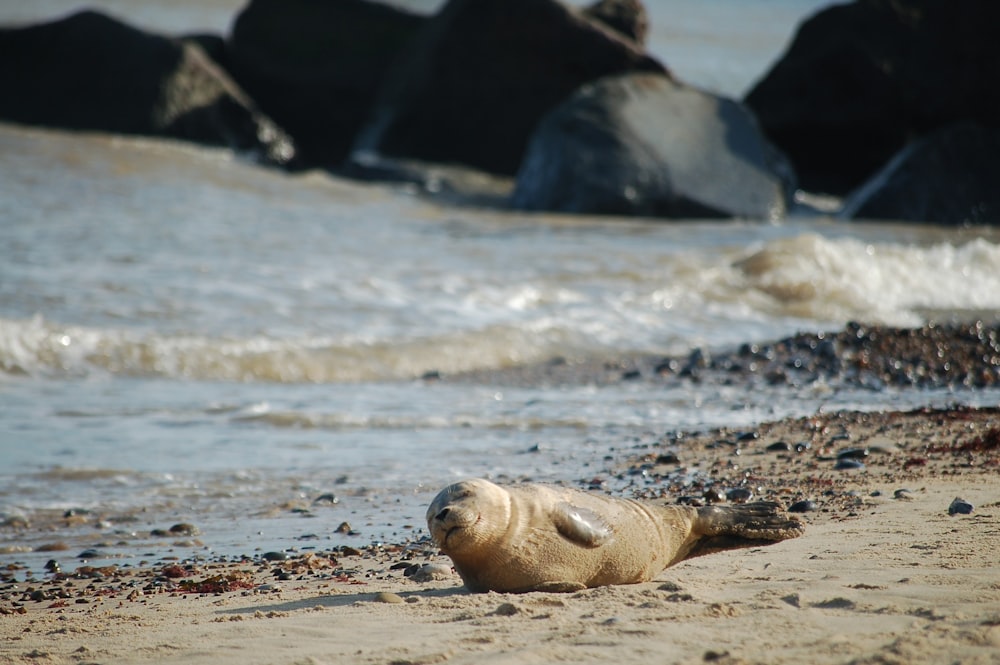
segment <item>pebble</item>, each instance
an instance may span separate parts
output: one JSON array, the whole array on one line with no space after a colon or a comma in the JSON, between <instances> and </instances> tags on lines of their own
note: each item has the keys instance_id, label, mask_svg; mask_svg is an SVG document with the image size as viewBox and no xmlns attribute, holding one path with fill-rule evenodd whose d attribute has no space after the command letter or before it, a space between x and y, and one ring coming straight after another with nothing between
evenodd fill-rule
<instances>
[{"instance_id":1,"label":"pebble","mask_svg":"<svg viewBox=\"0 0 1000 665\"><path fill-rule=\"evenodd\" d=\"M903 488L901 488L894 491L894 498L898 500L909 501L914 499L910 490Z\"/></svg>"},{"instance_id":2,"label":"pebble","mask_svg":"<svg viewBox=\"0 0 1000 665\"><path fill-rule=\"evenodd\" d=\"M788 512L799 513L811 512L817 510L817 505L812 500L804 500L793 503L788 509Z\"/></svg>"},{"instance_id":3,"label":"pebble","mask_svg":"<svg viewBox=\"0 0 1000 665\"><path fill-rule=\"evenodd\" d=\"M450 566L438 563L429 563L422 566L408 576L415 582L425 582L437 580L444 580L452 578L453 574Z\"/></svg>"},{"instance_id":4,"label":"pebble","mask_svg":"<svg viewBox=\"0 0 1000 665\"><path fill-rule=\"evenodd\" d=\"M837 454L837 459L865 459L869 454L869 450L866 448L849 448L841 451Z\"/></svg>"},{"instance_id":5,"label":"pebble","mask_svg":"<svg viewBox=\"0 0 1000 665\"><path fill-rule=\"evenodd\" d=\"M719 503L726 500L726 494L722 492L722 490L711 488L704 492L703 498L710 503Z\"/></svg>"},{"instance_id":6,"label":"pebble","mask_svg":"<svg viewBox=\"0 0 1000 665\"><path fill-rule=\"evenodd\" d=\"M263 554L262 557L264 560L271 561L283 561L287 559L287 555L283 552L277 551L270 551Z\"/></svg>"},{"instance_id":7,"label":"pebble","mask_svg":"<svg viewBox=\"0 0 1000 665\"><path fill-rule=\"evenodd\" d=\"M320 495L313 500L313 505L322 504L335 505L339 503L339 498L333 493L325 493Z\"/></svg>"},{"instance_id":8,"label":"pebble","mask_svg":"<svg viewBox=\"0 0 1000 665\"><path fill-rule=\"evenodd\" d=\"M792 450L792 446L788 443L784 441L778 441L767 446L766 450L772 452L789 452Z\"/></svg>"},{"instance_id":9,"label":"pebble","mask_svg":"<svg viewBox=\"0 0 1000 665\"><path fill-rule=\"evenodd\" d=\"M405 602L401 596L395 593L389 592L379 592L375 594L374 602L393 604L400 604Z\"/></svg>"},{"instance_id":10,"label":"pebble","mask_svg":"<svg viewBox=\"0 0 1000 665\"><path fill-rule=\"evenodd\" d=\"M103 556L98 550L94 549L87 549L78 554L76 558L83 559L91 559L100 558Z\"/></svg>"},{"instance_id":11,"label":"pebble","mask_svg":"<svg viewBox=\"0 0 1000 665\"><path fill-rule=\"evenodd\" d=\"M494 612L495 615L500 616L513 616L521 612L520 608L512 603L503 603L498 606Z\"/></svg>"},{"instance_id":12,"label":"pebble","mask_svg":"<svg viewBox=\"0 0 1000 665\"><path fill-rule=\"evenodd\" d=\"M858 470L866 468L864 464L856 459L847 457L843 458L839 458L834 467L837 470Z\"/></svg>"},{"instance_id":13,"label":"pebble","mask_svg":"<svg viewBox=\"0 0 1000 665\"><path fill-rule=\"evenodd\" d=\"M754 495L752 491L746 488L735 488L728 491L726 495L727 500L734 503L745 503L750 501L753 499Z\"/></svg>"},{"instance_id":14,"label":"pebble","mask_svg":"<svg viewBox=\"0 0 1000 665\"><path fill-rule=\"evenodd\" d=\"M337 533L348 535L357 535L357 532L355 532L349 523L345 521L340 524L335 530L336 534Z\"/></svg>"},{"instance_id":15,"label":"pebble","mask_svg":"<svg viewBox=\"0 0 1000 665\"><path fill-rule=\"evenodd\" d=\"M958 497L956 497L951 503L948 509L949 515L962 514L971 514L974 508L972 504Z\"/></svg>"},{"instance_id":16,"label":"pebble","mask_svg":"<svg viewBox=\"0 0 1000 665\"><path fill-rule=\"evenodd\" d=\"M193 525L188 523L178 523L170 527L169 533L176 536L177 535L192 536L201 534L200 533L199 529Z\"/></svg>"}]
</instances>

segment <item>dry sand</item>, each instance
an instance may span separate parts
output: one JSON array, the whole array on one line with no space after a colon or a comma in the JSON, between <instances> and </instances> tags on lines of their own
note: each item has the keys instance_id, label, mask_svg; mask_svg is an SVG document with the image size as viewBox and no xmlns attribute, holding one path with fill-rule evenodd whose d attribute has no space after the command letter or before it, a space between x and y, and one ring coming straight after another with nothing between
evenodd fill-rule
<instances>
[{"instance_id":1,"label":"dry sand","mask_svg":"<svg viewBox=\"0 0 1000 665\"><path fill-rule=\"evenodd\" d=\"M759 494L791 502L812 498L818 509L803 514L805 536L768 547L714 554L671 567L655 582L565 594L469 594L448 568L441 579L416 582L403 565L448 561L419 547L324 552L282 562L249 561L104 572L102 577L0 582L0 663L173 663L226 665L332 663L502 663L600 662L635 663L998 663L1000 657L1000 415L996 410L958 410L879 414L831 414L764 425L737 444L734 432L716 431L686 437L684 445L650 450L648 459L621 460L623 479L640 479L642 492L677 497L668 475L658 476L658 466L698 467L723 481L744 476ZM870 448L864 470L834 470L835 452L849 446ZM811 443L803 453L768 451L778 441ZM948 515L956 495L975 506L971 514ZM228 579L235 590L197 594ZM678 462L663 461L668 451L677 451Z\"/></svg>"}]
</instances>

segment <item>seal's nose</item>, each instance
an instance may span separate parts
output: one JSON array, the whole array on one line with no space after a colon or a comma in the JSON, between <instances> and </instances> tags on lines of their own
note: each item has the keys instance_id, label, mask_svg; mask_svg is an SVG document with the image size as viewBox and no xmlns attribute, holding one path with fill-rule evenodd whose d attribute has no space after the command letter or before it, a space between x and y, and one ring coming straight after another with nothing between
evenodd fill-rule
<instances>
[{"instance_id":1,"label":"seal's nose","mask_svg":"<svg viewBox=\"0 0 1000 665\"><path fill-rule=\"evenodd\" d=\"M435 515L435 519L439 521L444 521L447 517L450 512L450 508L444 508Z\"/></svg>"}]
</instances>

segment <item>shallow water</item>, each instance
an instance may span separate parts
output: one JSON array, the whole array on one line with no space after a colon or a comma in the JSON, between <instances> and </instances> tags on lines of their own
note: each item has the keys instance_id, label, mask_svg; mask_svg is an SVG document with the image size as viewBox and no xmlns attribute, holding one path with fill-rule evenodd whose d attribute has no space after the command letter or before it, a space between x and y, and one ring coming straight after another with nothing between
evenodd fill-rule
<instances>
[{"instance_id":1,"label":"shallow water","mask_svg":"<svg viewBox=\"0 0 1000 665\"><path fill-rule=\"evenodd\" d=\"M940 315L991 316L1000 309L1000 242L995 232L893 224L864 225L803 216L782 222L672 222L521 214L435 205L405 188L352 183L317 173L290 175L261 169L225 151L151 140L0 126L0 515L12 524L23 516L38 524L65 511L89 511L78 526L26 533L0 529L0 560L26 561L36 570L53 555L67 562L86 546L120 563L171 550L182 556L404 539L421 535L424 507L441 484L470 474L569 481L606 473L616 454L655 442L669 429L751 425L762 420L841 407L876 408L951 403L998 403L996 392L834 391L821 387L754 389L710 384L520 387L421 380L421 376L535 361L613 357L629 352L683 354L698 346L721 347L840 327L849 320L906 326ZM729 40L721 17L700 3L651 3L654 14L678 11L655 35L672 43L678 64L711 50L703 64L735 91L752 79L741 49L754 49L761 63L774 55L773 26L751 17L767 6L785 18L816 3L751 2L745 40ZM120 2L115 5L177 30L212 25L229 5L221 2L197 11ZM149 536L177 522L194 522L202 531L197 541ZM56 543L69 548L58 553L22 551ZM346 520L358 536L332 534ZM313 501L331 493L337 503Z\"/></svg>"}]
</instances>

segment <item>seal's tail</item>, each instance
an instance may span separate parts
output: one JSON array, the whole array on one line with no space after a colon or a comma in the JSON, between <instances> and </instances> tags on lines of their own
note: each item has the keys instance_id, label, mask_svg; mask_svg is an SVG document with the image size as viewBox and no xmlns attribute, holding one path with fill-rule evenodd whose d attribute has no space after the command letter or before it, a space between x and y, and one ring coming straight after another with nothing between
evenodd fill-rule
<instances>
[{"instance_id":1,"label":"seal's tail","mask_svg":"<svg viewBox=\"0 0 1000 665\"><path fill-rule=\"evenodd\" d=\"M723 550L764 545L799 536L805 531L802 523L786 515L781 505L774 502L756 502L745 504L726 506L710 506L698 508L693 531L698 538L685 558L689 558Z\"/></svg>"}]
</instances>

